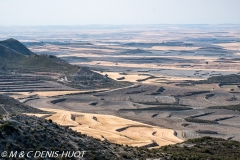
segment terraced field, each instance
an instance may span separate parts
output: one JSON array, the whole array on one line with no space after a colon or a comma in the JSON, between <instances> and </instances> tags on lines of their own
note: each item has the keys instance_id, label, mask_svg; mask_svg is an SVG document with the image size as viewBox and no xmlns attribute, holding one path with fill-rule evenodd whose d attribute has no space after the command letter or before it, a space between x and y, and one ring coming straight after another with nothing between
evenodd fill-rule
<instances>
[{"instance_id":1,"label":"terraced field","mask_svg":"<svg viewBox=\"0 0 240 160\"><path fill-rule=\"evenodd\" d=\"M26 75L10 74L4 75L6 74L0 74L0 92L24 92L43 91L55 91L64 90L66 91L71 90L75 90L73 89L55 82L53 82L53 80L51 77L47 76L43 76L35 74L36 75Z\"/></svg>"},{"instance_id":2,"label":"terraced field","mask_svg":"<svg viewBox=\"0 0 240 160\"><path fill-rule=\"evenodd\" d=\"M230 138L236 140L240 140L239 131L240 133L240 127L238 121L240 116L240 112L223 109L207 109L206 107L213 105L230 104L238 103L239 99L235 101L227 101L226 96L232 94L224 92L221 90L216 90L205 93L205 90L197 89L193 86L181 87L175 86L175 84L160 84L165 88L159 95L150 95L160 88L155 86L143 84L136 85L132 87L86 94L61 96L43 99L43 98L28 101L27 104L36 108L43 107L46 109L59 109L76 112L97 114L110 115L128 119L151 125L176 130L175 135L179 138L183 140L191 138L195 138L205 136L210 136L226 138L226 139ZM139 129L138 128L129 128L129 131L135 132ZM214 94L214 96L208 98L205 97L209 94ZM194 120L192 121L185 120L190 117ZM210 121L217 121L213 124L209 124ZM56 99L57 103L50 103ZM128 131L128 129L124 130L123 133ZM216 132L216 134L211 134L211 132ZM65 99L63 101L58 101L58 100ZM79 131L82 126L79 126ZM139 93L135 91L141 91ZM95 123L97 122L93 121L91 122Z\"/></svg>"},{"instance_id":3,"label":"terraced field","mask_svg":"<svg viewBox=\"0 0 240 160\"><path fill-rule=\"evenodd\" d=\"M72 112L63 110L40 108L43 110L57 113L47 117L46 119L50 119L59 124L64 126L68 126L77 131L94 137L102 140L106 139L114 143L127 145L134 146L145 146L149 145L149 147L157 147L172 144L179 143L183 141L175 136L174 135L174 131L170 129L166 129L154 126L149 125L134 121L121 118L114 116L95 114L90 114L78 112Z\"/></svg>"}]
</instances>

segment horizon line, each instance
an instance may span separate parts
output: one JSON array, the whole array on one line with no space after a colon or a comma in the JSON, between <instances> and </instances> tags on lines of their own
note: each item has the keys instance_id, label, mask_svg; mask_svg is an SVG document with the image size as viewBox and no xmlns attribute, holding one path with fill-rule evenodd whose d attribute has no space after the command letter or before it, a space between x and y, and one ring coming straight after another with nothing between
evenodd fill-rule
<instances>
[{"instance_id":1,"label":"horizon line","mask_svg":"<svg viewBox=\"0 0 240 160\"><path fill-rule=\"evenodd\" d=\"M51 27L52 26L151 26L164 25L162 26L167 25L240 25L240 23L221 23L217 24L201 23L189 23L173 24L169 24L165 23L167 24L72 24L62 25L58 24L54 25L50 24L52 25L0 25L0 27L30 27L43 26L43 27L47 26Z\"/></svg>"}]
</instances>

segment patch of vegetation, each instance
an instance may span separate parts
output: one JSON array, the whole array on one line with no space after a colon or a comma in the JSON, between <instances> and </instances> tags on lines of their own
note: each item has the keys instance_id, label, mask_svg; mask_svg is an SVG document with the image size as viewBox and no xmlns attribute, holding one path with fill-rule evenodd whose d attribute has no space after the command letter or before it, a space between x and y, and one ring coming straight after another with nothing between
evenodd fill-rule
<instances>
[{"instance_id":1,"label":"patch of vegetation","mask_svg":"<svg viewBox=\"0 0 240 160\"><path fill-rule=\"evenodd\" d=\"M216 94L207 94L206 93L205 98L208 99L214 96Z\"/></svg>"},{"instance_id":2,"label":"patch of vegetation","mask_svg":"<svg viewBox=\"0 0 240 160\"><path fill-rule=\"evenodd\" d=\"M238 160L240 159L239 154L240 156L240 142L234 141L230 141L219 138L203 137L202 138L190 139L185 142L181 144L165 146L160 148L161 149L152 149L153 154L154 153L159 152L164 152L162 153L168 154L170 159L176 159L181 160L179 159L198 160L204 160L208 159L221 160Z\"/></svg>"},{"instance_id":3,"label":"patch of vegetation","mask_svg":"<svg viewBox=\"0 0 240 160\"><path fill-rule=\"evenodd\" d=\"M121 132L129 128L138 127L153 128L151 126L143 125L130 125L132 126L127 126L122 128L116 129L117 132Z\"/></svg>"},{"instance_id":4,"label":"patch of vegetation","mask_svg":"<svg viewBox=\"0 0 240 160\"><path fill-rule=\"evenodd\" d=\"M211 91L195 91L191 92L187 92L182 95L177 95L181 97L182 96L190 96L200 94L208 93Z\"/></svg>"},{"instance_id":5,"label":"patch of vegetation","mask_svg":"<svg viewBox=\"0 0 240 160\"><path fill-rule=\"evenodd\" d=\"M135 81L140 82L141 82L151 79L158 78L154 76L151 76L143 79L139 79Z\"/></svg>"},{"instance_id":6,"label":"patch of vegetation","mask_svg":"<svg viewBox=\"0 0 240 160\"><path fill-rule=\"evenodd\" d=\"M96 106L98 103L99 102L92 102L88 105Z\"/></svg>"},{"instance_id":7,"label":"patch of vegetation","mask_svg":"<svg viewBox=\"0 0 240 160\"><path fill-rule=\"evenodd\" d=\"M235 96L234 94L233 96L225 100L228 101L236 101L237 99Z\"/></svg>"},{"instance_id":8,"label":"patch of vegetation","mask_svg":"<svg viewBox=\"0 0 240 160\"><path fill-rule=\"evenodd\" d=\"M226 106L213 106L207 108L209 109L225 109L229 110L240 111L240 104L236 105L232 105Z\"/></svg>"},{"instance_id":9,"label":"patch of vegetation","mask_svg":"<svg viewBox=\"0 0 240 160\"><path fill-rule=\"evenodd\" d=\"M60 99L52 100L51 102L52 104L56 104L62 102L63 102L67 99L66 98L62 98Z\"/></svg>"},{"instance_id":10,"label":"patch of vegetation","mask_svg":"<svg viewBox=\"0 0 240 160\"><path fill-rule=\"evenodd\" d=\"M219 88L220 87L224 85L239 85L240 83L240 75L234 74L230 74L232 75L218 75L210 77L206 80L194 81L189 81L189 80L175 85L178 86L182 86L180 87L189 86L193 86L197 84L209 84L218 83Z\"/></svg>"},{"instance_id":11,"label":"patch of vegetation","mask_svg":"<svg viewBox=\"0 0 240 160\"><path fill-rule=\"evenodd\" d=\"M216 121L206 120L195 118L188 117L183 119L187 120L185 121L196 123L203 123L214 124L218 124L218 122Z\"/></svg>"},{"instance_id":12,"label":"patch of vegetation","mask_svg":"<svg viewBox=\"0 0 240 160\"><path fill-rule=\"evenodd\" d=\"M139 49L133 49L131 50L127 50L120 53L121 54L125 55L132 54L137 54L148 53L152 53L150 51Z\"/></svg>"},{"instance_id":13,"label":"patch of vegetation","mask_svg":"<svg viewBox=\"0 0 240 160\"><path fill-rule=\"evenodd\" d=\"M159 115L158 112L157 114L153 114L151 117L153 118Z\"/></svg>"},{"instance_id":14,"label":"patch of vegetation","mask_svg":"<svg viewBox=\"0 0 240 160\"><path fill-rule=\"evenodd\" d=\"M124 77L119 77L121 78L117 78L117 80L124 80L126 78Z\"/></svg>"},{"instance_id":15,"label":"patch of vegetation","mask_svg":"<svg viewBox=\"0 0 240 160\"><path fill-rule=\"evenodd\" d=\"M217 83L223 83L221 84L226 83L239 83L240 81L240 75L232 74L230 75L228 75L216 76L208 78L207 82L208 80L208 82Z\"/></svg>"},{"instance_id":16,"label":"patch of vegetation","mask_svg":"<svg viewBox=\"0 0 240 160\"><path fill-rule=\"evenodd\" d=\"M195 132L198 132L196 133L205 134L218 134L218 132L207 130L199 130Z\"/></svg>"},{"instance_id":17,"label":"patch of vegetation","mask_svg":"<svg viewBox=\"0 0 240 160\"><path fill-rule=\"evenodd\" d=\"M185 106L167 106L166 104L166 106L150 107L146 108L130 109L119 109L119 111L149 111L153 110L156 111L154 110L158 111L156 110L171 111L176 111L185 110L189 110L193 109Z\"/></svg>"},{"instance_id":18,"label":"patch of vegetation","mask_svg":"<svg viewBox=\"0 0 240 160\"><path fill-rule=\"evenodd\" d=\"M14 127L10 124L12 123L7 122L9 123L5 123L0 125L0 129L1 133L6 133L7 135L12 134L16 132L18 132L18 130Z\"/></svg>"},{"instance_id":19,"label":"patch of vegetation","mask_svg":"<svg viewBox=\"0 0 240 160\"><path fill-rule=\"evenodd\" d=\"M185 127L191 125L188 123L184 123L180 125L183 126Z\"/></svg>"},{"instance_id":20,"label":"patch of vegetation","mask_svg":"<svg viewBox=\"0 0 240 160\"><path fill-rule=\"evenodd\" d=\"M142 89L141 90L137 90L124 93L126 94L136 94L141 93L147 91Z\"/></svg>"},{"instance_id":21,"label":"patch of vegetation","mask_svg":"<svg viewBox=\"0 0 240 160\"><path fill-rule=\"evenodd\" d=\"M210 112L208 113L200 114L192 116L189 117L191 118L195 118L208 115L213 114L215 112Z\"/></svg>"},{"instance_id":22,"label":"patch of vegetation","mask_svg":"<svg viewBox=\"0 0 240 160\"><path fill-rule=\"evenodd\" d=\"M143 148L146 147L144 148L154 147L158 147L159 146L154 140L153 142L147 145L143 146Z\"/></svg>"},{"instance_id":23,"label":"patch of vegetation","mask_svg":"<svg viewBox=\"0 0 240 160\"><path fill-rule=\"evenodd\" d=\"M233 118L236 116L229 116L231 117L226 117L215 119L215 121L221 121Z\"/></svg>"},{"instance_id":24,"label":"patch of vegetation","mask_svg":"<svg viewBox=\"0 0 240 160\"><path fill-rule=\"evenodd\" d=\"M194 81L188 81L188 83L197 84L206 84L219 83L219 86L226 85L234 85L234 84L238 85L240 81L240 75L234 74L230 74L232 75L223 75L210 77L206 80Z\"/></svg>"},{"instance_id":25,"label":"patch of vegetation","mask_svg":"<svg viewBox=\"0 0 240 160\"><path fill-rule=\"evenodd\" d=\"M190 86L194 86L194 84L190 82L186 82L188 81L176 84L174 85L181 87Z\"/></svg>"},{"instance_id":26,"label":"patch of vegetation","mask_svg":"<svg viewBox=\"0 0 240 160\"><path fill-rule=\"evenodd\" d=\"M161 86L162 87L158 87L160 88L155 91L155 92L149 94L152 95L158 95L162 93L165 89L165 88Z\"/></svg>"},{"instance_id":27,"label":"patch of vegetation","mask_svg":"<svg viewBox=\"0 0 240 160\"><path fill-rule=\"evenodd\" d=\"M181 41L173 41L169 42L155 43L142 43L138 42L136 43L137 42L132 42L124 44L126 46L137 46L141 47L146 46L146 47L161 46L182 46L186 47L189 46L193 46L193 44L191 43L185 43Z\"/></svg>"}]
</instances>

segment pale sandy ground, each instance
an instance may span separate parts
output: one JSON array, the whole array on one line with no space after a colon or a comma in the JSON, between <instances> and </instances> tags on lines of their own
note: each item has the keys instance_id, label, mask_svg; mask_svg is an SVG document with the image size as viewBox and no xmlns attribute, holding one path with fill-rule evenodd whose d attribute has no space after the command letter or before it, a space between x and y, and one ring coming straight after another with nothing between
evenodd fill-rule
<instances>
[{"instance_id":1,"label":"pale sandy ground","mask_svg":"<svg viewBox=\"0 0 240 160\"><path fill-rule=\"evenodd\" d=\"M106 61L93 61L91 62L79 62L73 63L71 64L85 65L83 64L92 65L106 66L113 67L111 66L126 67L141 68L155 68L158 66L154 64L140 64L142 65L138 64L124 63L117 63Z\"/></svg>"},{"instance_id":2,"label":"pale sandy ground","mask_svg":"<svg viewBox=\"0 0 240 160\"><path fill-rule=\"evenodd\" d=\"M0 92L0 94L8 93L9 94L13 94L9 96L15 98L17 99L20 98L26 98L33 95L36 95L40 97L47 97L56 96L69 94L82 93L86 93L100 91L105 91L109 89L100 89L98 90L87 90L75 91L77 90L73 91L45 91L29 92Z\"/></svg>"},{"instance_id":3,"label":"pale sandy ground","mask_svg":"<svg viewBox=\"0 0 240 160\"><path fill-rule=\"evenodd\" d=\"M40 97L48 97L62 95L68 94L79 93L84 92L82 91L44 91L40 92L0 92L0 94L6 93L13 94L9 96L17 99L20 98L24 98L34 95L36 95Z\"/></svg>"},{"instance_id":4,"label":"pale sandy ground","mask_svg":"<svg viewBox=\"0 0 240 160\"><path fill-rule=\"evenodd\" d=\"M53 96L64 95L68 94L81 93L86 93L100 91L104 91L109 89L100 89L98 90L88 90L74 91L51 91L37 92L33 92L33 94L36 94L40 96L40 97Z\"/></svg>"},{"instance_id":5,"label":"pale sandy ground","mask_svg":"<svg viewBox=\"0 0 240 160\"><path fill-rule=\"evenodd\" d=\"M204 90L215 91L228 92L232 89L234 89L235 92L240 92L240 88L236 87L239 85L224 85L220 87L218 83L213 83L211 84L196 84L193 86L184 86L184 89L189 89ZM179 86L176 86L177 80L176 83L167 84L163 82L165 81L159 81L157 84L154 78L151 82L151 79L144 82L152 85L160 86L164 86L174 88L183 88Z\"/></svg>"},{"instance_id":6,"label":"pale sandy ground","mask_svg":"<svg viewBox=\"0 0 240 160\"><path fill-rule=\"evenodd\" d=\"M184 64L177 64L179 63L171 64L164 64L160 65L154 64L140 64L122 63L117 63L106 61L93 61L91 62L79 62L73 63L71 64L80 65L90 65L95 66L97 65L102 66L106 66L110 67L114 66L121 67L138 68L155 69L162 69L181 70L195 70L214 71L218 71L235 72L239 72L240 68L240 65L236 64L234 66L229 64L220 64L216 63L208 65L205 64L197 65L190 67L183 67Z\"/></svg>"},{"instance_id":7,"label":"pale sandy ground","mask_svg":"<svg viewBox=\"0 0 240 160\"><path fill-rule=\"evenodd\" d=\"M44 116L48 116L49 115L50 116L52 114L37 114L25 113L26 115L31 116L35 116L40 118Z\"/></svg>"},{"instance_id":8,"label":"pale sandy ground","mask_svg":"<svg viewBox=\"0 0 240 160\"><path fill-rule=\"evenodd\" d=\"M137 82L137 80L142 79L148 78L149 76L142 75L136 74L130 74L124 75L120 75L120 73L116 72L96 72L103 75L106 75L107 74L109 78L116 80L117 80L117 78L125 77L124 78L126 79L120 80L117 81L126 81L133 82Z\"/></svg>"},{"instance_id":9,"label":"pale sandy ground","mask_svg":"<svg viewBox=\"0 0 240 160\"><path fill-rule=\"evenodd\" d=\"M143 146L152 143L154 140L159 146L180 143L184 141L174 136L174 131L170 129L167 129L149 125L142 123L110 115L92 114L89 113L73 112L63 110L53 109L41 108L39 109L56 113L46 118L46 119L50 119L59 124L65 126L69 126L74 130L102 140L106 139L114 143L127 145L134 146ZM119 132L115 130L126 127L129 128ZM71 116L75 116L75 120L72 120ZM39 113L35 116L41 116Z\"/></svg>"},{"instance_id":10,"label":"pale sandy ground","mask_svg":"<svg viewBox=\"0 0 240 160\"><path fill-rule=\"evenodd\" d=\"M66 47L54 45L52 45L46 44L48 45L40 46L29 47L30 50L34 52L39 52L54 51L64 50L76 52L83 51L98 51L105 52L109 53L114 52L116 51L112 49L107 49L91 48L85 48L87 47L80 48L68 47L70 46ZM84 46L83 44L82 46Z\"/></svg>"},{"instance_id":11,"label":"pale sandy ground","mask_svg":"<svg viewBox=\"0 0 240 160\"><path fill-rule=\"evenodd\" d=\"M189 47L175 46L154 46L150 49L154 50L158 50L167 51L172 50L177 51L192 50L196 50L200 48L198 47Z\"/></svg>"},{"instance_id":12,"label":"pale sandy ground","mask_svg":"<svg viewBox=\"0 0 240 160\"><path fill-rule=\"evenodd\" d=\"M214 44L222 47L225 49L230 50L240 50L240 42L236 42L234 43L226 43Z\"/></svg>"},{"instance_id":13,"label":"pale sandy ground","mask_svg":"<svg viewBox=\"0 0 240 160\"><path fill-rule=\"evenodd\" d=\"M127 75L122 75L118 72L96 72L103 75L107 74L109 78L111 78L118 81L122 81L137 82L137 80L145 79L146 78L151 77L146 75L141 75L137 73L127 73ZM203 78L199 78L179 77L173 76L157 75L165 78L159 78L149 79L141 82L147 84L151 84L160 82L173 81L177 81L192 80L196 80L196 81L200 80L204 80ZM122 77L126 78L122 80L118 80L116 79L121 77Z\"/></svg>"},{"instance_id":14,"label":"pale sandy ground","mask_svg":"<svg viewBox=\"0 0 240 160\"><path fill-rule=\"evenodd\" d=\"M106 66L113 67L111 66L124 67L140 68L155 68L160 67L154 64L140 64L142 65L138 64L124 63L117 63L106 61L93 61L91 62L79 62L73 63L71 64L82 65L80 64L85 65L83 64L92 65Z\"/></svg>"},{"instance_id":15,"label":"pale sandy ground","mask_svg":"<svg viewBox=\"0 0 240 160\"><path fill-rule=\"evenodd\" d=\"M91 48L69 48L70 50L75 51L99 51L111 53L112 52L116 52L113 50L109 49L105 49Z\"/></svg>"},{"instance_id":16,"label":"pale sandy ground","mask_svg":"<svg viewBox=\"0 0 240 160\"><path fill-rule=\"evenodd\" d=\"M64 57L74 56L75 57L103 57L104 55L95 54L91 53L86 53L88 54L84 53L74 53L70 54L62 54L58 55L59 58Z\"/></svg>"},{"instance_id":17,"label":"pale sandy ground","mask_svg":"<svg viewBox=\"0 0 240 160\"><path fill-rule=\"evenodd\" d=\"M70 54L62 54L56 55L61 58L62 57L67 57L71 56L78 57L100 57L113 58L111 57L120 58L122 57L127 58L178 58L190 60L192 59L203 60L213 61L218 59L217 57L213 57L197 56L189 56L183 55L171 56L167 56L163 55L165 56L160 55L160 56L141 55L105 55L90 53L74 53Z\"/></svg>"},{"instance_id":18,"label":"pale sandy ground","mask_svg":"<svg viewBox=\"0 0 240 160\"><path fill-rule=\"evenodd\" d=\"M163 76L166 78L159 78L149 79L142 82L142 83L146 84L157 85L160 83L172 81L173 82L184 81L188 80L195 81L204 80L204 78L200 78L184 77L168 76Z\"/></svg>"}]
</instances>

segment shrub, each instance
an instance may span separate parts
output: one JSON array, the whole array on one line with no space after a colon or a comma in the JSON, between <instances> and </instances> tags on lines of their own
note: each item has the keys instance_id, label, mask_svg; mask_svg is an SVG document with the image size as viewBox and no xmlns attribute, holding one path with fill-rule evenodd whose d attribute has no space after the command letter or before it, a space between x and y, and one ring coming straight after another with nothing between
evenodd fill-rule
<instances>
[{"instance_id":1,"label":"shrub","mask_svg":"<svg viewBox=\"0 0 240 160\"><path fill-rule=\"evenodd\" d=\"M0 125L0 128L1 132L4 132L9 135L15 132L17 132L19 131L15 128L9 123L5 123L5 124Z\"/></svg>"}]
</instances>

